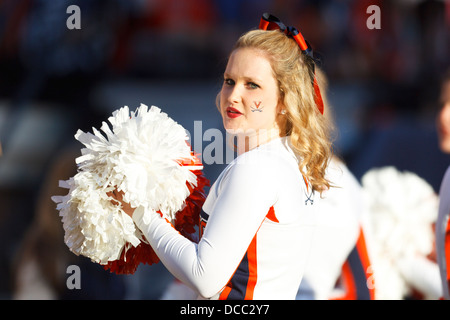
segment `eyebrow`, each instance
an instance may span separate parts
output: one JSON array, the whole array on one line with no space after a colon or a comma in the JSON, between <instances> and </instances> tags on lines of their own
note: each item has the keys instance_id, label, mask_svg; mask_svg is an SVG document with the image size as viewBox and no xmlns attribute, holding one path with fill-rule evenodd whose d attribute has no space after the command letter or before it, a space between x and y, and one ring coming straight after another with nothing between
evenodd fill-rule
<instances>
[{"instance_id":1,"label":"eyebrow","mask_svg":"<svg viewBox=\"0 0 450 320\"><path fill-rule=\"evenodd\" d=\"M244 77L239 77L245 80L246 81L261 83L263 83L264 82L260 79L255 77L246 76L242 76ZM234 78L233 76L225 72L224 75L225 78Z\"/></svg>"}]
</instances>

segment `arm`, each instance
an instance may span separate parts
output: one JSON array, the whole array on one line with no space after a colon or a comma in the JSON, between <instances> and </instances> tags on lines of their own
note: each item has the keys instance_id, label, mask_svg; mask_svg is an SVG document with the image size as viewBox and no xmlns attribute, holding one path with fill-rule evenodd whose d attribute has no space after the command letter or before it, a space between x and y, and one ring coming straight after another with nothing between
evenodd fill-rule
<instances>
[{"instance_id":1,"label":"arm","mask_svg":"<svg viewBox=\"0 0 450 320\"><path fill-rule=\"evenodd\" d=\"M270 208L276 200L276 194L273 173L267 170L267 166L263 167L257 162L247 160L237 164L231 169L221 187L220 192L211 213L203 237L197 245L182 236L164 219L155 214L147 225L142 220L142 212L137 210L133 216L134 220L149 241L151 245L169 271L176 277L200 293L203 297L210 297L216 294L225 286L237 267Z\"/></svg>"}]
</instances>

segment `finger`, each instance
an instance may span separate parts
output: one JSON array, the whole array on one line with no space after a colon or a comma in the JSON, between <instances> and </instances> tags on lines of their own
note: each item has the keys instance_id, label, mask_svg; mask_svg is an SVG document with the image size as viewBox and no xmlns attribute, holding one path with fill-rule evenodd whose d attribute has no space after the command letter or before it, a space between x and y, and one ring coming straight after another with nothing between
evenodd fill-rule
<instances>
[{"instance_id":1,"label":"finger","mask_svg":"<svg viewBox=\"0 0 450 320\"><path fill-rule=\"evenodd\" d=\"M117 196L114 189L113 191L107 192L106 193L107 196L113 198L109 201L114 205L121 205L120 200L117 199Z\"/></svg>"}]
</instances>

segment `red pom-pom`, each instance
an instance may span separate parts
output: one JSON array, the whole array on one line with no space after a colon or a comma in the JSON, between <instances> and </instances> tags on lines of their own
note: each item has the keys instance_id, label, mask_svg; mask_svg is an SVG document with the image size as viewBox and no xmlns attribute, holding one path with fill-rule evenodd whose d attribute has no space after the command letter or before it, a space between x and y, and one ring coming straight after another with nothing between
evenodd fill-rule
<instances>
[{"instance_id":1,"label":"red pom-pom","mask_svg":"<svg viewBox=\"0 0 450 320\"><path fill-rule=\"evenodd\" d=\"M132 274L136 271L139 264L142 263L151 265L159 262L159 258L149 244L142 242L136 247L133 247L130 243L126 243L121 255L120 259L113 261L107 262L109 263L103 266L105 270L110 269L110 272L118 274Z\"/></svg>"}]
</instances>

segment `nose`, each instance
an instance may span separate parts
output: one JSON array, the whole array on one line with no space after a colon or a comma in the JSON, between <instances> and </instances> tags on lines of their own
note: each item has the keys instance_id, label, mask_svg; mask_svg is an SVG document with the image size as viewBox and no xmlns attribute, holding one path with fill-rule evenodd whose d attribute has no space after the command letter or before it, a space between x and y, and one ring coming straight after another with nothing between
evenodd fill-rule
<instances>
[{"instance_id":1,"label":"nose","mask_svg":"<svg viewBox=\"0 0 450 320\"><path fill-rule=\"evenodd\" d=\"M228 104L236 104L241 102L242 100L241 91L238 85L236 84L227 87L226 92L226 100Z\"/></svg>"}]
</instances>

